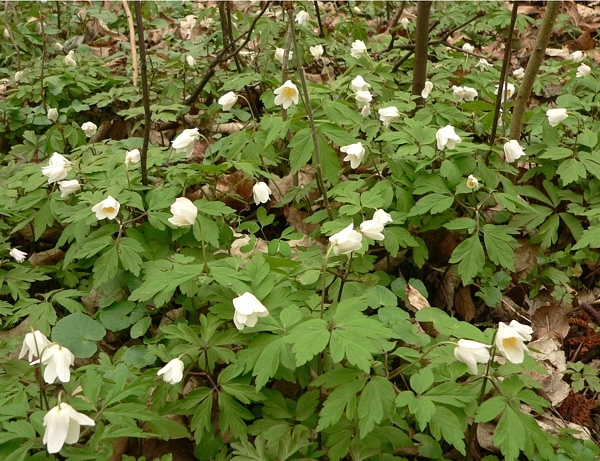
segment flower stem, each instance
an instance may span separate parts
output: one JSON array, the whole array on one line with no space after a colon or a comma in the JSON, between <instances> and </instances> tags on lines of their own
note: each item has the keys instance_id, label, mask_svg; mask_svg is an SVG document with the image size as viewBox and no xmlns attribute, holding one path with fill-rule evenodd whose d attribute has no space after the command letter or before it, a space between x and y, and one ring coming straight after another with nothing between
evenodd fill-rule
<instances>
[{"instance_id":1,"label":"flower stem","mask_svg":"<svg viewBox=\"0 0 600 461\"><path fill-rule=\"evenodd\" d=\"M415 360L395 370L387 375L387 379L390 380L398 376L411 367L422 360L431 352L437 347L442 345L451 344L457 345L452 341L443 341L438 343L437 343L430 347L422 356Z\"/></svg>"},{"instance_id":2,"label":"flower stem","mask_svg":"<svg viewBox=\"0 0 600 461\"><path fill-rule=\"evenodd\" d=\"M324 310L326 291L326 279L328 260L331 251L333 247L330 246L330 247L326 253L323 263L323 275L322 273L323 279L321 299L320 318L321 319L322 319L324 314Z\"/></svg>"}]
</instances>

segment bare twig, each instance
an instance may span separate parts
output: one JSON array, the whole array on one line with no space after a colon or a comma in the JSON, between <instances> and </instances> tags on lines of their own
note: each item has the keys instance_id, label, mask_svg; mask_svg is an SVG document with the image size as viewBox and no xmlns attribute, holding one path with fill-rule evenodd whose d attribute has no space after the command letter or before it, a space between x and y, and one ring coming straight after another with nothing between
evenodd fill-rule
<instances>
[{"instance_id":1,"label":"bare twig","mask_svg":"<svg viewBox=\"0 0 600 461\"><path fill-rule=\"evenodd\" d=\"M396 27L404 10L406 2L403 0L400 4L393 19L392 19L388 25L387 30L388 32L392 29Z\"/></svg>"},{"instance_id":2,"label":"bare twig","mask_svg":"<svg viewBox=\"0 0 600 461\"><path fill-rule=\"evenodd\" d=\"M135 29L132 16L131 11L128 4L128 0L122 0L123 5L127 19L129 28L129 38L131 51L132 67L133 72L132 81L134 87L137 87L138 71L137 50L135 38Z\"/></svg>"},{"instance_id":3,"label":"bare twig","mask_svg":"<svg viewBox=\"0 0 600 461\"><path fill-rule=\"evenodd\" d=\"M316 12L317 21L319 29L319 36L324 39L324 32L318 2L317 0L314 0L315 14Z\"/></svg>"},{"instance_id":4,"label":"bare twig","mask_svg":"<svg viewBox=\"0 0 600 461\"><path fill-rule=\"evenodd\" d=\"M143 185L148 185L147 160L147 154L151 124L150 100L147 73L146 53L143 21L141 7L141 1L134 1L137 23L138 41L140 54L141 68L142 95L145 117L143 139L143 145L141 153L141 172Z\"/></svg>"},{"instance_id":5,"label":"bare twig","mask_svg":"<svg viewBox=\"0 0 600 461\"><path fill-rule=\"evenodd\" d=\"M422 1L418 3L417 18L415 41L415 57L413 77L412 88L412 95L417 96L416 107L423 106L423 100L421 93L424 87L427 75L428 52L429 44L429 15L432 3L431 1Z\"/></svg>"}]
</instances>

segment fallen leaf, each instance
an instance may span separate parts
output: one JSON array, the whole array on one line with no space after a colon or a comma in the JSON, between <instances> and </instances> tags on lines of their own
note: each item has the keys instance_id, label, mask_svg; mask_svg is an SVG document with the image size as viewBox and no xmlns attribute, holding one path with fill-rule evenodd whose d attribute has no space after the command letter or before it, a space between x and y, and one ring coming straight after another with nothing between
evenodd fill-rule
<instances>
[{"instance_id":1,"label":"fallen leaf","mask_svg":"<svg viewBox=\"0 0 600 461\"><path fill-rule=\"evenodd\" d=\"M466 322L470 322L474 318L476 314L476 310L475 305L472 298L471 291L469 287L462 286L456 291L454 303L454 307L459 317Z\"/></svg>"},{"instance_id":2,"label":"fallen leaf","mask_svg":"<svg viewBox=\"0 0 600 461\"><path fill-rule=\"evenodd\" d=\"M570 328L567 317L559 306L552 304L539 307L532 316L532 327L535 333L535 337L540 338L547 336L553 337L562 342L569 332Z\"/></svg>"},{"instance_id":3,"label":"fallen leaf","mask_svg":"<svg viewBox=\"0 0 600 461\"><path fill-rule=\"evenodd\" d=\"M407 282L405 290L408 297L409 302L415 309L420 310L425 307L431 307L428 301L418 290L408 283Z\"/></svg>"}]
</instances>

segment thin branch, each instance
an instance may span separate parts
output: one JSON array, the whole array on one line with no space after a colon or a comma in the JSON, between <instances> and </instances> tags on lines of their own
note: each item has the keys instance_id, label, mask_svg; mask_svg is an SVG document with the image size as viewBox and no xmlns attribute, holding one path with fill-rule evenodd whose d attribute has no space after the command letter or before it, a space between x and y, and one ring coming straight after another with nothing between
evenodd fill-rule
<instances>
[{"instance_id":1,"label":"thin branch","mask_svg":"<svg viewBox=\"0 0 600 461\"><path fill-rule=\"evenodd\" d=\"M314 0L315 14L316 12L317 21L319 29L319 37L324 38L324 32L318 2L317 0Z\"/></svg>"},{"instance_id":2,"label":"thin branch","mask_svg":"<svg viewBox=\"0 0 600 461\"><path fill-rule=\"evenodd\" d=\"M132 80L133 86L137 88L138 70L137 49L136 45L135 36L135 29L132 16L131 11L128 4L128 0L122 0L123 5L127 19L128 24L129 28L129 37L131 53L133 75Z\"/></svg>"},{"instance_id":3,"label":"thin branch","mask_svg":"<svg viewBox=\"0 0 600 461\"><path fill-rule=\"evenodd\" d=\"M147 74L146 53L145 44L143 20L141 8L141 0L134 1L136 14L139 50L140 51L141 71L142 94L145 117L143 139L143 145L141 153L141 172L143 185L148 186L147 160L147 154L151 124L151 116L149 90Z\"/></svg>"},{"instance_id":4,"label":"thin branch","mask_svg":"<svg viewBox=\"0 0 600 461\"><path fill-rule=\"evenodd\" d=\"M389 23L387 28L387 32L396 27L404 10L406 2L403 0L400 4L396 13L393 19Z\"/></svg>"}]
</instances>

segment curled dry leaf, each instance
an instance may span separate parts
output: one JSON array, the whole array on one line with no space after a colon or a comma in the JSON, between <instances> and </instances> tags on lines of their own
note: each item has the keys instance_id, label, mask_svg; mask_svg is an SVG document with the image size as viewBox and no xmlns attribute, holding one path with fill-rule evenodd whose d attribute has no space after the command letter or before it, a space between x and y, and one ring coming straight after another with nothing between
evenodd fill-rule
<instances>
[{"instance_id":1,"label":"curled dry leaf","mask_svg":"<svg viewBox=\"0 0 600 461\"><path fill-rule=\"evenodd\" d=\"M530 350L529 354L540 364L545 368L548 374L543 374L536 372L525 372L541 384L545 397L550 400L553 406L558 406L567 398L571 389L570 385L563 380L564 374L566 367L566 359L564 351L561 349L562 341L558 341L549 335L545 335L539 339L527 344Z\"/></svg>"},{"instance_id":2,"label":"curled dry leaf","mask_svg":"<svg viewBox=\"0 0 600 461\"><path fill-rule=\"evenodd\" d=\"M539 338L546 336L556 338L557 341L562 342L569 332L570 327L566 316L562 309L558 306L553 304L545 305L537 309L532 317L532 327L534 331L534 337Z\"/></svg>"},{"instance_id":3,"label":"curled dry leaf","mask_svg":"<svg viewBox=\"0 0 600 461\"><path fill-rule=\"evenodd\" d=\"M414 287L407 282L405 291L408 297L408 300L411 306L413 306L416 310L420 310L425 307L430 307L428 300Z\"/></svg>"}]
</instances>

